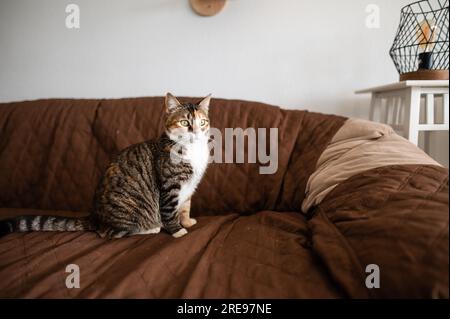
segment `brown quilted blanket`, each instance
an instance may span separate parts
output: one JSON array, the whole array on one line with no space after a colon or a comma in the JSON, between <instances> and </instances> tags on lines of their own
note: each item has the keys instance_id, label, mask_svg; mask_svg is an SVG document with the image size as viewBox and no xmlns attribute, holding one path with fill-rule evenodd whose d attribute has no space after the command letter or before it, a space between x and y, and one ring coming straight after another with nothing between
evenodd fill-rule
<instances>
[{"instance_id":1,"label":"brown quilted blanket","mask_svg":"<svg viewBox=\"0 0 450 319\"><path fill-rule=\"evenodd\" d=\"M340 184L306 215L300 213L308 178L314 172L318 158L346 119L336 116L282 109L256 102L215 99L211 110L211 124L219 129L240 127L279 128L279 147L278 170L274 175L259 175L259 164L211 164L193 200L193 212L200 222L184 238L174 239L165 233L110 240L99 239L94 233L16 233L0 238L0 297L92 298L97 297L175 298L216 297L250 298L435 297L448 297L448 169L433 165L408 165L379 167L354 176ZM111 100L45 100L0 104L0 218L26 214L80 215L88 213L97 180L112 156L119 150L133 143L156 137L162 132L162 97ZM381 273L380 288L368 289L365 284L367 264L378 264ZM68 289L65 284L69 263L80 267L80 288Z\"/></svg>"}]
</instances>

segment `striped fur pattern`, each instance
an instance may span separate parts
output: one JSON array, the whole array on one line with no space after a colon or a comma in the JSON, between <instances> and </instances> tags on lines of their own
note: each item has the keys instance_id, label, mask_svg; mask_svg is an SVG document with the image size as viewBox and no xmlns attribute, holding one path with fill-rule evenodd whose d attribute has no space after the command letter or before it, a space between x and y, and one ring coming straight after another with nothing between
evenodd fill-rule
<instances>
[{"instance_id":1,"label":"striped fur pattern","mask_svg":"<svg viewBox=\"0 0 450 319\"><path fill-rule=\"evenodd\" d=\"M34 231L70 231L93 230L90 223L89 218L73 218L53 216L37 216L29 215L7 220L0 223L0 234L4 234L17 231L21 232Z\"/></svg>"},{"instance_id":2,"label":"striped fur pattern","mask_svg":"<svg viewBox=\"0 0 450 319\"><path fill-rule=\"evenodd\" d=\"M145 142L133 145L123 150L110 164L99 182L95 193L93 210L88 218L70 218L51 216L23 216L0 223L0 233L35 231L96 231L101 237L118 238L131 235L159 233L162 227L175 237L181 237L187 233L186 229L194 225L197 221L190 217L190 200L207 167L209 152L208 146L209 132L209 122L208 111L210 100L210 95L197 104L182 104L169 92L166 96L166 131L158 140Z\"/></svg>"}]
</instances>

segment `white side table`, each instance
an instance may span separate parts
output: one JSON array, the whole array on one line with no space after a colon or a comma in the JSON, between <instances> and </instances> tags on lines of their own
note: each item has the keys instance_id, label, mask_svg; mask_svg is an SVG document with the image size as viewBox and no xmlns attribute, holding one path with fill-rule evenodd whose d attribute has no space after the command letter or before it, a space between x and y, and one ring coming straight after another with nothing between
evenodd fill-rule
<instances>
[{"instance_id":1,"label":"white side table","mask_svg":"<svg viewBox=\"0 0 450 319\"><path fill-rule=\"evenodd\" d=\"M355 94L372 93L369 118L372 121L377 121L388 124L414 144L418 144L419 131L426 131L425 136L425 149L428 153L430 142L429 131L449 130L449 82L444 80L419 80L415 81L404 81L357 91L356 90ZM421 114L421 101L424 101L423 105L426 114ZM437 121L437 114L441 115L441 120ZM420 122L421 116L426 119L424 122ZM375 117L377 111L379 115L378 121Z\"/></svg>"}]
</instances>

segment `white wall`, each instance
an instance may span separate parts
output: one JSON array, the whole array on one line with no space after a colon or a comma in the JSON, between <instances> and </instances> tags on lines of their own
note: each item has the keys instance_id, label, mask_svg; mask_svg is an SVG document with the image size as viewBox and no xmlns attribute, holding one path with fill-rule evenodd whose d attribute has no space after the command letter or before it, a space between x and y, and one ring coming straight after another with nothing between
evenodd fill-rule
<instances>
[{"instance_id":1,"label":"white wall","mask_svg":"<svg viewBox=\"0 0 450 319\"><path fill-rule=\"evenodd\" d=\"M237 98L267 102L289 108L305 108L315 111L367 118L368 96L354 96L353 90L399 80L388 52L397 28L401 7L413 0L229 0L223 12L211 18L199 17L193 13L187 0L0 0L0 101L8 101L49 97L123 97L161 95L168 91L178 95L202 95L211 92L218 97ZM81 11L81 28L77 30L65 28L65 6L70 3L79 4ZM372 3L380 7L380 29L370 29L365 26L366 6ZM448 133L443 133L436 141L433 149L439 149L438 159L448 166Z\"/></svg>"}]
</instances>

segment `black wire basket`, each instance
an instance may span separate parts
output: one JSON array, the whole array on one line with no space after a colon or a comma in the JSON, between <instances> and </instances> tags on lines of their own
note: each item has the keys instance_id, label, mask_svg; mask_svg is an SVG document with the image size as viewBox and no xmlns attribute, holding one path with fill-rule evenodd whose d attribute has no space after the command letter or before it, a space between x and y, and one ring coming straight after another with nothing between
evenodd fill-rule
<instances>
[{"instance_id":1,"label":"black wire basket","mask_svg":"<svg viewBox=\"0 0 450 319\"><path fill-rule=\"evenodd\" d=\"M441 79L448 80L449 60L449 0L424 0L412 3L402 8L400 22L393 44L390 50L390 55L400 76L400 80L425 79Z\"/></svg>"}]
</instances>

